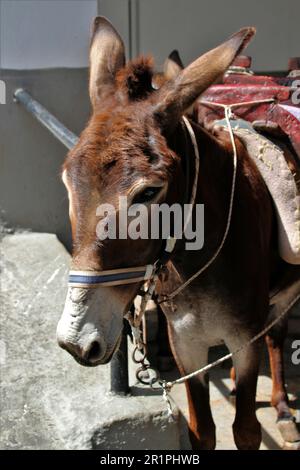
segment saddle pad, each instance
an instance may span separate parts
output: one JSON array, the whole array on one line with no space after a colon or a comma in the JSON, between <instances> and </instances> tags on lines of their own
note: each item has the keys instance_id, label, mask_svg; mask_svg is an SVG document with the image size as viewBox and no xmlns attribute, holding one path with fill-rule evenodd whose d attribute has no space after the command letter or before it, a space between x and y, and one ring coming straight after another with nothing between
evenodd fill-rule
<instances>
[{"instance_id":1,"label":"saddle pad","mask_svg":"<svg viewBox=\"0 0 300 470\"><path fill-rule=\"evenodd\" d=\"M296 168L284 153L281 148L265 137L257 133L254 129L242 128L238 126L234 128L234 132L244 144L247 149L249 155L255 162L265 182L272 197L276 211L278 225L279 249L279 253L283 260L291 264L300 264L300 192L296 174L299 173Z\"/></svg>"}]
</instances>

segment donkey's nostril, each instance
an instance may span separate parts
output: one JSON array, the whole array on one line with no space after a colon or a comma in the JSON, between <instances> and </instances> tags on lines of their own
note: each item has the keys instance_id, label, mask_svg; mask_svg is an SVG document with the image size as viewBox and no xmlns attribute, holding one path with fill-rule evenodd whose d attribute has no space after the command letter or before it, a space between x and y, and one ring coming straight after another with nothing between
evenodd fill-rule
<instances>
[{"instance_id":1,"label":"donkey's nostril","mask_svg":"<svg viewBox=\"0 0 300 470\"><path fill-rule=\"evenodd\" d=\"M98 361L101 355L101 349L100 345L98 341L94 341L91 345L85 356L85 359L92 362Z\"/></svg>"}]
</instances>

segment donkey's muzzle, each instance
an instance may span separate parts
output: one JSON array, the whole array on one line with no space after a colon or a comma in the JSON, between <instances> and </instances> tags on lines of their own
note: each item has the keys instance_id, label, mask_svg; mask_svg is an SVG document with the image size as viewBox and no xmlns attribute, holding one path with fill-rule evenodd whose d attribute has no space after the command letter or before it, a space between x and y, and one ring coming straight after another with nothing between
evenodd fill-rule
<instances>
[{"instance_id":1,"label":"donkey's muzzle","mask_svg":"<svg viewBox=\"0 0 300 470\"><path fill-rule=\"evenodd\" d=\"M78 344L60 338L58 333L57 339L59 346L70 353L79 364L86 366L95 366L101 364L108 362L104 360L105 351L103 349L99 340L94 340L84 347Z\"/></svg>"}]
</instances>

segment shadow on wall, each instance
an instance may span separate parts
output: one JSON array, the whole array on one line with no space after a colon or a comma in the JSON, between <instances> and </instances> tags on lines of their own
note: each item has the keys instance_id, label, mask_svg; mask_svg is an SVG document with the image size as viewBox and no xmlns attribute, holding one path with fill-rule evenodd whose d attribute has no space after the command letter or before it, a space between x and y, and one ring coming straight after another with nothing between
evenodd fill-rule
<instances>
[{"instance_id":1,"label":"shadow on wall","mask_svg":"<svg viewBox=\"0 0 300 470\"><path fill-rule=\"evenodd\" d=\"M1 217L9 226L28 229L39 232L46 232L55 233L69 250L71 246L71 237L68 214L68 200L66 191L60 179L60 173L67 149L18 104L13 102L13 93L18 87L23 87L37 100L42 104L68 128L78 136L85 126L90 114L90 106L88 94L88 71L85 67L78 69L61 69L22 71L0 70L0 78L6 85L6 104L0 105L0 193Z\"/></svg>"}]
</instances>

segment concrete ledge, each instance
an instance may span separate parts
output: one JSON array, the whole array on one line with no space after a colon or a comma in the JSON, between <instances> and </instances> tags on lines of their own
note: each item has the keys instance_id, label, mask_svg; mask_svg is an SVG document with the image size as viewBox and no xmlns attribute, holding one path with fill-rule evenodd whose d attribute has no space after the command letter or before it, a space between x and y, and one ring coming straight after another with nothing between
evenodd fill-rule
<instances>
[{"instance_id":1,"label":"concrete ledge","mask_svg":"<svg viewBox=\"0 0 300 470\"><path fill-rule=\"evenodd\" d=\"M174 450L179 449L178 412L173 419L166 416L166 409L160 397L149 397L129 397L121 399L114 398L110 403L111 407L115 407L117 411L117 415L108 420L96 429L91 439L92 448L104 450L117 449L170 450Z\"/></svg>"},{"instance_id":2,"label":"concrete ledge","mask_svg":"<svg viewBox=\"0 0 300 470\"><path fill-rule=\"evenodd\" d=\"M91 369L87 369L79 365L64 351L57 346L55 335L57 322L61 314L65 298L69 256L64 247L53 234L21 233L4 236L0 244L1 268L1 327L0 350L1 378L1 411L0 415L1 437L0 448L6 449L179 449L179 421L177 413L174 421L167 418L165 403L160 395L152 395L150 390L137 387L133 388L135 396L125 397L112 396L109 392L109 365Z\"/></svg>"}]
</instances>

